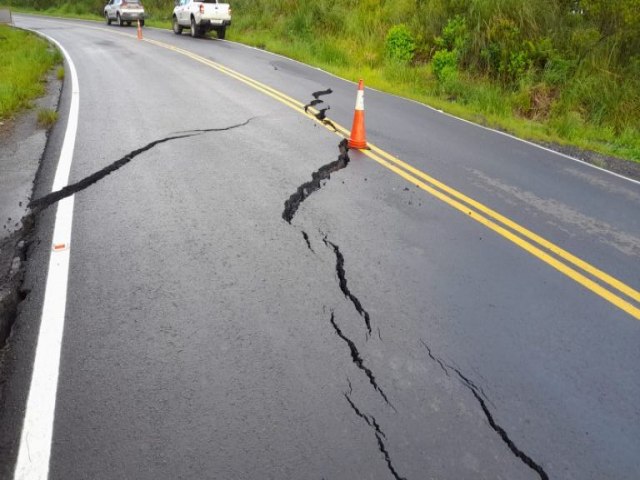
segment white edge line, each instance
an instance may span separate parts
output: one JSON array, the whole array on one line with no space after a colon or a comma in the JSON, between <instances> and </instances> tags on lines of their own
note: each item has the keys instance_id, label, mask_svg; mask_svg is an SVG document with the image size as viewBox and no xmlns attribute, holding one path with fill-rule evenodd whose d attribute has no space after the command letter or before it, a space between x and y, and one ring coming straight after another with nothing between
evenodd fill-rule
<instances>
[{"instance_id":1,"label":"white edge line","mask_svg":"<svg viewBox=\"0 0 640 480\"><path fill-rule=\"evenodd\" d=\"M44 480L48 478L59 371L60 357L65 317L72 223L74 200L74 195L60 201L57 207L52 245L65 244L60 250L51 250L40 325L32 376L14 475L14 480ZM74 149L78 122L79 104L79 86L75 67L69 55L59 42L39 32L35 32L56 45L64 55L71 73L72 93L69 117L52 189L54 191L67 186Z\"/></svg>"}]
</instances>

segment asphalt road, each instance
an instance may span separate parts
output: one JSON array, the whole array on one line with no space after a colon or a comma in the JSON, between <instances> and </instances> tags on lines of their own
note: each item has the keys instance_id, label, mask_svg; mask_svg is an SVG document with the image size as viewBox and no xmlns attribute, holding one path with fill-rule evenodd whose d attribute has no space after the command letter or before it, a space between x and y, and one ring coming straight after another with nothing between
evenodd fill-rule
<instances>
[{"instance_id":1,"label":"asphalt road","mask_svg":"<svg viewBox=\"0 0 640 480\"><path fill-rule=\"evenodd\" d=\"M47 34L66 48L78 72L79 119L69 183L82 182L75 195L64 327L49 466L50 479L313 479L637 479L640 468L640 332L635 295L640 286L640 185L490 130L466 123L415 103L367 89L365 96L368 141L478 202L471 212L457 210L445 199L372 158L374 152L349 151L349 165L339 164L339 136L303 113L313 93L331 89L319 106L334 123L351 126L356 85L298 63L232 43L145 28L145 41L136 41L135 30L84 22L16 16L17 25ZM55 212L55 204L40 213L27 273L28 296L15 326L4 366L0 442L1 478L13 478L40 323ZM68 74L60 105L62 119L52 132L36 187L35 198L50 193L72 97ZM510 235L477 218L485 206L552 243L543 259L523 242L523 230ZM290 223L283 219L285 204L324 164L337 170L300 204ZM622 294L597 273L567 273L568 257L556 245L631 288ZM120 160L124 164L94 183L81 181ZM162 139L147 150L127 155Z\"/></svg>"}]
</instances>

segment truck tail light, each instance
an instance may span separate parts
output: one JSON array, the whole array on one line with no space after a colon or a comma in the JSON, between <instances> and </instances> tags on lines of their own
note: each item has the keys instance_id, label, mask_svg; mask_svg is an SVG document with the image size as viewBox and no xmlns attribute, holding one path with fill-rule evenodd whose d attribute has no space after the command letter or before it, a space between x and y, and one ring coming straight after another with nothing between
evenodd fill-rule
<instances>
[{"instance_id":1,"label":"truck tail light","mask_svg":"<svg viewBox=\"0 0 640 480\"><path fill-rule=\"evenodd\" d=\"M200 4L199 9L200 14L204 14L204 4Z\"/></svg>"},{"instance_id":2,"label":"truck tail light","mask_svg":"<svg viewBox=\"0 0 640 480\"><path fill-rule=\"evenodd\" d=\"M230 7L229 6L228 11L229 15L233 14L232 13L232 8Z\"/></svg>"}]
</instances>

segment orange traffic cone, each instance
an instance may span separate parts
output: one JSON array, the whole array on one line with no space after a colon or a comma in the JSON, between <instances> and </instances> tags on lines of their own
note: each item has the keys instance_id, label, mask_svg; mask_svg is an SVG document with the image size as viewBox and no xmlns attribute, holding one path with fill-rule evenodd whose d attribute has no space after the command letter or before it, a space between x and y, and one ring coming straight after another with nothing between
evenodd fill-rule
<instances>
[{"instance_id":1,"label":"orange traffic cone","mask_svg":"<svg viewBox=\"0 0 640 480\"><path fill-rule=\"evenodd\" d=\"M348 143L349 148L360 149L366 149L367 147L365 129L364 97L364 84L361 78L359 82L356 102L353 123L350 137Z\"/></svg>"},{"instance_id":2,"label":"orange traffic cone","mask_svg":"<svg viewBox=\"0 0 640 480\"><path fill-rule=\"evenodd\" d=\"M137 36L138 40L142 40L143 38L142 34L142 30L140 22L140 20L138 20L137 23Z\"/></svg>"}]
</instances>

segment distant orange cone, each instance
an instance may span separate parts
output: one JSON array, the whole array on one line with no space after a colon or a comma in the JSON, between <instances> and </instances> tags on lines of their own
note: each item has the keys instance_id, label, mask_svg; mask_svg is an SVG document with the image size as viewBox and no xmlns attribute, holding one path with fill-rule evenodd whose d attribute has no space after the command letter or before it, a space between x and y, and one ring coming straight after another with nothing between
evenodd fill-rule
<instances>
[{"instance_id":1,"label":"distant orange cone","mask_svg":"<svg viewBox=\"0 0 640 480\"><path fill-rule=\"evenodd\" d=\"M140 22L140 20L138 20L137 23L137 36L138 40L142 40L143 38L142 34L142 30Z\"/></svg>"},{"instance_id":2,"label":"distant orange cone","mask_svg":"<svg viewBox=\"0 0 640 480\"><path fill-rule=\"evenodd\" d=\"M350 137L348 143L349 148L359 149L363 149L367 148L365 128L364 97L364 84L361 78L359 82L356 102L353 123Z\"/></svg>"}]
</instances>

